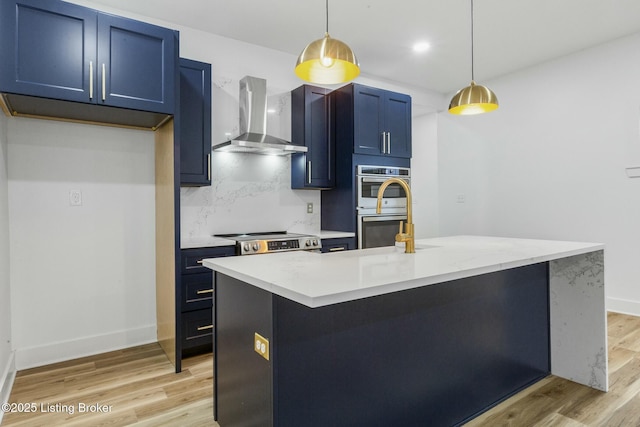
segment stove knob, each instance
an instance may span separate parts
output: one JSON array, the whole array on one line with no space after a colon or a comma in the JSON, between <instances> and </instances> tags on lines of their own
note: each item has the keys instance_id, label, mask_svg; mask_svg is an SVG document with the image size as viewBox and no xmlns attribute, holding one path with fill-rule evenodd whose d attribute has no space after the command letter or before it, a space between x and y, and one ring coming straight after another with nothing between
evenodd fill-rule
<instances>
[{"instance_id":1,"label":"stove knob","mask_svg":"<svg viewBox=\"0 0 640 427\"><path fill-rule=\"evenodd\" d=\"M252 248L254 251L258 251L259 247L259 244L258 243L254 243L252 247Z\"/></svg>"},{"instance_id":2,"label":"stove knob","mask_svg":"<svg viewBox=\"0 0 640 427\"><path fill-rule=\"evenodd\" d=\"M312 242L311 240L306 240L305 245L306 246L308 247L311 246Z\"/></svg>"},{"instance_id":3,"label":"stove knob","mask_svg":"<svg viewBox=\"0 0 640 427\"><path fill-rule=\"evenodd\" d=\"M244 252L249 252L250 250L250 245L247 243L245 243L243 247Z\"/></svg>"},{"instance_id":4,"label":"stove knob","mask_svg":"<svg viewBox=\"0 0 640 427\"><path fill-rule=\"evenodd\" d=\"M318 240L316 239L313 240L313 245L316 246L318 246Z\"/></svg>"}]
</instances>

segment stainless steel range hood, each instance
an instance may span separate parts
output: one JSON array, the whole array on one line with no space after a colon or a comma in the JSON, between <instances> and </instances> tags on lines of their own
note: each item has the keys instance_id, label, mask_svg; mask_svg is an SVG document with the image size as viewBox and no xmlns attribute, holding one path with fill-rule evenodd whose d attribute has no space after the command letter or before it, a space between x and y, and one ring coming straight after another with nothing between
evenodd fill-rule
<instances>
[{"instance_id":1,"label":"stainless steel range hood","mask_svg":"<svg viewBox=\"0 0 640 427\"><path fill-rule=\"evenodd\" d=\"M266 134L267 109L266 80L249 76L247 76L240 80L240 94L239 98L240 116L240 129L241 135L228 141L212 145L213 151L249 152L259 154L274 154L285 155L293 153L307 152L307 147L292 144L285 140Z\"/></svg>"}]
</instances>

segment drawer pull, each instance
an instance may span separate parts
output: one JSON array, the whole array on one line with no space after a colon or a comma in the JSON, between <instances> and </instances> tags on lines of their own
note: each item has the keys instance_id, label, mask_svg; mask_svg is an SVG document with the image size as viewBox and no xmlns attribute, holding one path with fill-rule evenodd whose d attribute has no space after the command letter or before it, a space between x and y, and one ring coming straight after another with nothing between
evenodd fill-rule
<instances>
[{"instance_id":1,"label":"drawer pull","mask_svg":"<svg viewBox=\"0 0 640 427\"><path fill-rule=\"evenodd\" d=\"M198 327L197 330L200 331L206 330L213 329L213 325L208 325L206 326Z\"/></svg>"},{"instance_id":2,"label":"drawer pull","mask_svg":"<svg viewBox=\"0 0 640 427\"><path fill-rule=\"evenodd\" d=\"M199 290L196 292L198 295L205 294L209 294L214 292L213 289L207 289L203 290Z\"/></svg>"},{"instance_id":3,"label":"drawer pull","mask_svg":"<svg viewBox=\"0 0 640 427\"><path fill-rule=\"evenodd\" d=\"M202 265L203 264L203 260L201 259L202 260L197 260L196 263Z\"/></svg>"},{"instance_id":4,"label":"drawer pull","mask_svg":"<svg viewBox=\"0 0 640 427\"><path fill-rule=\"evenodd\" d=\"M329 251L332 252L338 251L342 251L346 249L343 245L342 247L338 247L330 248Z\"/></svg>"}]
</instances>

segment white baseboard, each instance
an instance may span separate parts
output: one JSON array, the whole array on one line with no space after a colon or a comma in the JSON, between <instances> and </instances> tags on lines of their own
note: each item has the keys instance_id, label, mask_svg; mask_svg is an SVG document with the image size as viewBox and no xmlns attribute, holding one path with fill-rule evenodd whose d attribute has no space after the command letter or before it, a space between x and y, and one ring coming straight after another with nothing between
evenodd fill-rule
<instances>
[{"instance_id":1,"label":"white baseboard","mask_svg":"<svg viewBox=\"0 0 640 427\"><path fill-rule=\"evenodd\" d=\"M17 370L22 370L54 363L107 352L150 343L157 341L156 332L156 325L151 325L140 328L125 330L102 335L93 336L62 342L58 342L36 347L16 349L15 354L15 365Z\"/></svg>"},{"instance_id":2,"label":"white baseboard","mask_svg":"<svg viewBox=\"0 0 640 427\"><path fill-rule=\"evenodd\" d=\"M607 311L611 311L636 316L640 316L640 302L636 301L625 300L613 298L606 298L606 307Z\"/></svg>"},{"instance_id":3,"label":"white baseboard","mask_svg":"<svg viewBox=\"0 0 640 427\"><path fill-rule=\"evenodd\" d=\"M8 403L16 373L15 362L15 353L11 352L10 356L0 378L0 404ZM3 411L0 411L0 424L1 424L4 413Z\"/></svg>"}]
</instances>

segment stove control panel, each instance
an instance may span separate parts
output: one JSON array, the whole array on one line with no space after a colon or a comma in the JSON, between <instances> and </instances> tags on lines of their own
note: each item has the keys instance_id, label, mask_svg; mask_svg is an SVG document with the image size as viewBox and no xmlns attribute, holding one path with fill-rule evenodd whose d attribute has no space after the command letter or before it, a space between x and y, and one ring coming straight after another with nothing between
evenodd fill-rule
<instances>
[{"instance_id":1,"label":"stove control panel","mask_svg":"<svg viewBox=\"0 0 640 427\"><path fill-rule=\"evenodd\" d=\"M317 250L321 249L321 241L316 237L302 237L298 238L265 240L254 240L241 242L239 243L240 255L244 255L270 253L287 251L302 250Z\"/></svg>"}]
</instances>

